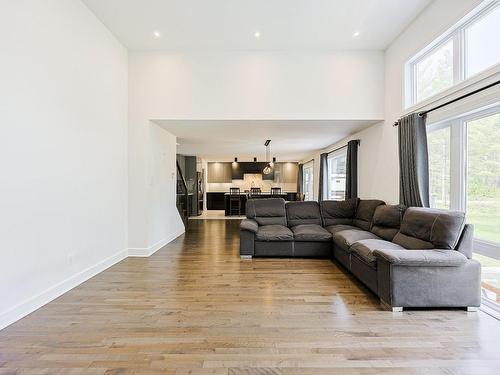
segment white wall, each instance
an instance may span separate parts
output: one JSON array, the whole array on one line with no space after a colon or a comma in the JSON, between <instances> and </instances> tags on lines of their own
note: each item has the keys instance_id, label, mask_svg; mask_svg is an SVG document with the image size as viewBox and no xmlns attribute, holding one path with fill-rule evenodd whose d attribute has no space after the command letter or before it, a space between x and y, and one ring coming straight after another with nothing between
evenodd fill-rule
<instances>
[{"instance_id":1,"label":"white wall","mask_svg":"<svg viewBox=\"0 0 500 375\"><path fill-rule=\"evenodd\" d=\"M155 136L162 133L169 159L176 151L174 141L166 130L154 128L150 120L193 119L336 119L370 120L383 118L383 82L384 62L382 52L264 52L260 51L234 52L136 52L129 53L129 245L136 254L147 253L182 233L182 224L178 215L160 215L159 207L165 212L176 213L175 202L161 201L162 197L175 194L175 190L169 191L167 180L161 194L151 194L151 183L157 179L157 169L152 165L150 156Z\"/></svg>"},{"instance_id":2,"label":"white wall","mask_svg":"<svg viewBox=\"0 0 500 375\"><path fill-rule=\"evenodd\" d=\"M21 1L2 1L0 9L0 130L0 328L17 319L127 255L127 52L79 0Z\"/></svg>"},{"instance_id":3,"label":"white wall","mask_svg":"<svg viewBox=\"0 0 500 375\"><path fill-rule=\"evenodd\" d=\"M399 199L398 130L391 125L403 114L403 94L404 64L408 59L457 22L478 4L481 0L434 0L391 45L385 53L385 121L364 130L324 150L326 152L344 145L351 139L361 139L358 158L359 178L359 194L361 198L379 198L391 203L397 203ZM315 158L315 187L319 185L319 152L303 160L306 161ZM316 187L314 194L318 194Z\"/></svg>"},{"instance_id":4,"label":"white wall","mask_svg":"<svg viewBox=\"0 0 500 375\"><path fill-rule=\"evenodd\" d=\"M149 119L314 119L370 120L383 118L384 66L383 51L300 51L296 52L272 51L236 51L232 52L130 52L131 105L132 114L139 108L145 109Z\"/></svg>"},{"instance_id":5,"label":"white wall","mask_svg":"<svg viewBox=\"0 0 500 375\"><path fill-rule=\"evenodd\" d=\"M166 131L154 123L150 123L150 137L151 141L150 156L150 179L148 189L149 223L150 223L148 235L149 254L160 248L180 234L184 232L184 226L180 219L176 206L176 137Z\"/></svg>"}]
</instances>

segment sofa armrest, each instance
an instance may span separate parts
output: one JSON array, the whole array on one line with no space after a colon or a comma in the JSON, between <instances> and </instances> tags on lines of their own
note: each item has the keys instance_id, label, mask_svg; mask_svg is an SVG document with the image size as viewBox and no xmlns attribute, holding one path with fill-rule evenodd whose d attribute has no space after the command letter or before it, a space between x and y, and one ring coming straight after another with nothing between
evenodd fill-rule
<instances>
[{"instance_id":1,"label":"sofa armrest","mask_svg":"<svg viewBox=\"0 0 500 375\"><path fill-rule=\"evenodd\" d=\"M440 249L422 250L411 250L389 249L384 249L382 250L375 250L374 254L376 258L389 263L392 265L405 266L443 266L454 267L462 265L466 263L468 259L461 253L455 250L444 250Z\"/></svg>"},{"instance_id":2,"label":"sofa armrest","mask_svg":"<svg viewBox=\"0 0 500 375\"><path fill-rule=\"evenodd\" d=\"M255 220L249 219L243 219L241 223L240 224L240 230L243 230L248 231L253 233L257 233L258 229L258 224Z\"/></svg>"}]
</instances>

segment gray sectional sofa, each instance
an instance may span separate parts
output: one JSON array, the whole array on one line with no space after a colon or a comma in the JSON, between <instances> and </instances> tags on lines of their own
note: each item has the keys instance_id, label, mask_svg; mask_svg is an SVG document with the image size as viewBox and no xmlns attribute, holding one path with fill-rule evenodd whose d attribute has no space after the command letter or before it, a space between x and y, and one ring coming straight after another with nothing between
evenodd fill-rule
<instances>
[{"instance_id":1,"label":"gray sectional sofa","mask_svg":"<svg viewBox=\"0 0 500 375\"><path fill-rule=\"evenodd\" d=\"M264 257L312 257L333 258L340 263L380 298L382 304L398 312L405 307L463 307L474 311L480 304L480 264L472 258L473 227L465 223L465 216L463 212L412 207L407 209L400 205L386 205L383 201L354 199L342 201L300 202L286 202L280 198L248 200L246 208L246 219L242 220L240 227L240 254L241 258Z\"/></svg>"}]
</instances>

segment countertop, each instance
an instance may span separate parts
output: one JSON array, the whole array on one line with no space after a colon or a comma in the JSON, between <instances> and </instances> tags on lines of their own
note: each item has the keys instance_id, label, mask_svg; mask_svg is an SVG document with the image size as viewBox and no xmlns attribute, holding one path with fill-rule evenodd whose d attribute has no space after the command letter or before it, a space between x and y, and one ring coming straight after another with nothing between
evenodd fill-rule
<instances>
[{"instance_id":1,"label":"countertop","mask_svg":"<svg viewBox=\"0 0 500 375\"><path fill-rule=\"evenodd\" d=\"M279 194L276 195L285 195L291 193L289 194L294 194L297 192L285 192L283 191ZM271 195L271 194L270 190L269 192L262 191L261 190L260 195ZM251 193L249 192L240 192L239 195L251 195ZM226 195L230 195L232 193L227 192L223 193ZM256 194L255 194L253 195L258 195Z\"/></svg>"}]
</instances>

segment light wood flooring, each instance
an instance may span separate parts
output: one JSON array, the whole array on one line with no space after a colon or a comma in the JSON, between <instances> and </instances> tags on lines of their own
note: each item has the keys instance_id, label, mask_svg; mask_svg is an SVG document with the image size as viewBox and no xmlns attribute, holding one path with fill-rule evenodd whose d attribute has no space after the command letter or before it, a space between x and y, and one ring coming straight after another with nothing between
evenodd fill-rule
<instances>
[{"instance_id":1,"label":"light wood flooring","mask_svg":"<svg viewBox=\"0 0 500 375\"><path fill-rule=\"evenodd\" d=\"M242 262L238 255L238 220L193 220L187 233L148 258L128 258L23 319L0 332L0 375L11 374L219 374L223 375L278 374L287 375L310 374L500 374L500 322L483 313L469 313L457 310L439 310L392 313L380 308L378 299L330 260L282 259L257 259Z\"/></svg>"}]
</instances>

